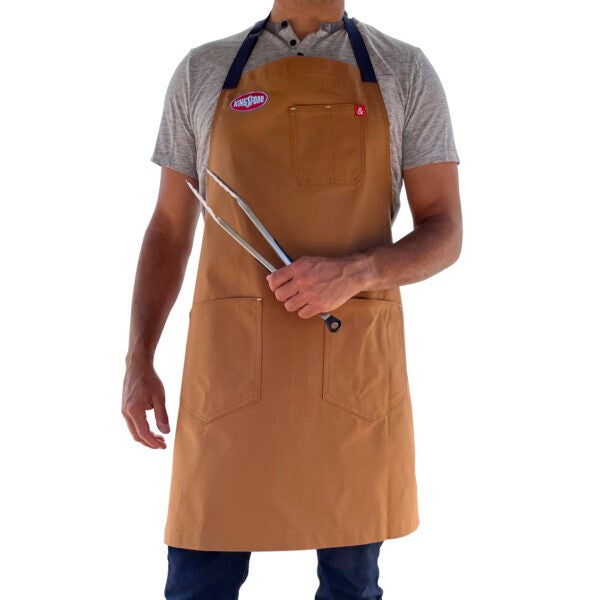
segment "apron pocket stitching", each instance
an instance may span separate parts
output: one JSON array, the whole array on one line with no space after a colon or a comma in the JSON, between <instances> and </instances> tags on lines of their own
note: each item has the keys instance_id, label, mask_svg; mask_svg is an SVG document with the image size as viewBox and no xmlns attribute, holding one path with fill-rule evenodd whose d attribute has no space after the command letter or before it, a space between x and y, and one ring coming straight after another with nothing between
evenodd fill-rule
<instances>
[{"instance_id":1,"label":"apron pocket stitching","mask_svg":"<svg viewBox=\"0 0 600 600\"><path fill-rule=\"evenodd\" d=\"M354 103L301 104L288 107L289 141L291 168L292 175L298 184L313 186L334 186L355 184L363 177L365 170L365 122L367 117L356 117L354 113ZM308 122L303 126L298 121L299 117ZM338 148L338 152L333 152L334 145ZM338 132L334 128L334 117Z\"/></svg>"},{"instance_id":2,"label":"apron pocket stitching","mask_svg":"<svg viewBox=\"0 0 600 600\"><path fill-rule=\"evenodd\" d=\"M322 400L369 421L373 421L388 413L391 409L403 404L408 392L402 311L402 305L394 301L372 298L351 298L335 312L344 323L344 328L334 336L323 327L323 359ZM346 332L347 337L341 335Z\"/></svg>"},{"instance_id":3,"label":"apron pocket stitching","mask_svg":"<svg viewBox=\"0 0 600 600\"><path fill-rule=\"evenodd\" d=\"M261 392L262 346L262 298L240 296L202 300L193 303L189 316L190 320L183 372L180 399L180 407L206 424L260 400Z\"/></svg>"}]
</instances>

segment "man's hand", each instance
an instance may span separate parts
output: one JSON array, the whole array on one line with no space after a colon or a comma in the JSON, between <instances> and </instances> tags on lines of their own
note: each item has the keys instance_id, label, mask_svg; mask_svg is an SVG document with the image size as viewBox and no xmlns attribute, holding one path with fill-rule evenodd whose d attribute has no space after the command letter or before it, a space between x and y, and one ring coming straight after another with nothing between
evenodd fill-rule
<instances>
[{"instance_id":1,"label":"man's hand","mask_svg":"<svg viewBox=\"0 0 600 600\"><path fill-rule=\"evenodd\" d=\"M284 303L285 308L289 311L296 311L301 318L309 318L323 312L331 312L343 304L351 297L362 289L362 283L365 273L365 265L359 254L336 257L301 256L290 264L280 268L267 276L268 285L278 300Z\"/></svg>"},{"instance_id":2,"label":"man's hand","mask_svg":"<svg viewBox=\"0 0 600 600\"><path fill-rule=\"evenodd\" d=\"M125 374L124 380L122 406L122 412L132 436L137 441L151 448L166 448L164 437L151 431L146 416L146 411L154 409L156 423L159 430L164 434L169 433L170 429L165 404L165 393L163 384L151 365L146 364L128 367Z\"/></svg>"}]
</instances>

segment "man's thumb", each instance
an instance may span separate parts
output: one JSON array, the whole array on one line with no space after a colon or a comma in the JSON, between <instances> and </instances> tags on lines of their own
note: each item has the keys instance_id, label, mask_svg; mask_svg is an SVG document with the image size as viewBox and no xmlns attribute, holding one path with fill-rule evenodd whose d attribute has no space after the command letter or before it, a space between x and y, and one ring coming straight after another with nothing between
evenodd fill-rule
<instances>
[{"instance_id":1,"label":"man's thumb","mask_svg":"<svg viewBox=\"0 0 600 600\"><path fill-rule=\"evenodd\" d=\"M164 401L155 401L154 406L155 417L157 426L160 432L165 434L170 432L169 420Z\"/></svg>"}]
</instances>

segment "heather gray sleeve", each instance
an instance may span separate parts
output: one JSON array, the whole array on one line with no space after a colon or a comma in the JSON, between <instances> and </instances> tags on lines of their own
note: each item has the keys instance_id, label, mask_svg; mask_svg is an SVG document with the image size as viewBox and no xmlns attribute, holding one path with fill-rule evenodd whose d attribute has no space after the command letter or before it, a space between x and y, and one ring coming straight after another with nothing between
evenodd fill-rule
<instances>
[{"instance_id":1,"label":"heather gray sleeve","mask_svg":"<svg viewBox=\"0 0 600 600\"><path fill-rule=\"evenodd\" d=\"M402 170L429 163L452 161L460 162L455 145L450 115L446 97L442 84L432 65L421 49L417 48L412 62L404 120L402 143Z\"/></svg>"},{"instance_id":2,"label":"heather gray sleeve","mask_svg":"<svg viewBox=\"0 0 600 600\"><path fill-rule=\"evenodd\" d=\"M172 75L165 94L163 110L154 150L150 160L156 164L169 167L197 179L196 157L197 153L195 136L190 118L189 103L189 65L190 51L184 58L180 61Z\"/></svg>"}]
</instances>

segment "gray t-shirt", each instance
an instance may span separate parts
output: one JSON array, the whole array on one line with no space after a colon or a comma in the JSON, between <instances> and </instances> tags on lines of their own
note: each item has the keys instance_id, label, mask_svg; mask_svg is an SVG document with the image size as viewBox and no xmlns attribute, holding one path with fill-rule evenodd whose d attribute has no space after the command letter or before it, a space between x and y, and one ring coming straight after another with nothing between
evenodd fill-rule
<instances>
[{"instance_id":1,"label":"gray t-shirt","mask_svg":"<svg viewBox=\"0 0 600 600\"><path fill-rule=\"evenodd\" d=\"M392 184L392 221L396 218L399 209L403 170L429 163L451 161L460 162L455 146L450 116L445 93L440 80L431 63L420 48L394 38L365 23L355 19L367 47L386 107L390 124L390 149ZM211 123L219 94L231 63L251 26L241 32L202 44L189 50L176 67L167 88L162 116L151 161L181 172L199 180L199 193L205 197L205 177L198 178L202 164L207 163ZM319 29L299 40L288 21L267 22L245 66L244 71L276 59L300 53L343 61L357 65L342 19L336 22L322 22Z\"/></svg>"}]
</instances>

